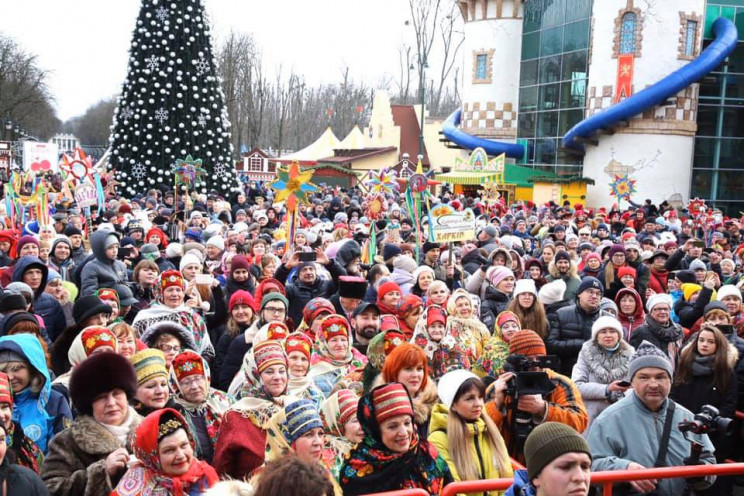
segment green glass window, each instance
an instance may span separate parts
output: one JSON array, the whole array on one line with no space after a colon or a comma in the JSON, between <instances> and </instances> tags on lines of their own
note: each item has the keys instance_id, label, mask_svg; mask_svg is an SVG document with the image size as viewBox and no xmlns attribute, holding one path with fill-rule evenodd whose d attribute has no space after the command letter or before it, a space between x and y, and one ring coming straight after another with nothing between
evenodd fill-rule
<instances>
[{"instance_id":1,"label":"green glass window","mask_svg":"<svg viewBox=\"0 0 744 496\"><path fill-rule=\"evenodd\" d=\"M543 57L560 53L563 33L563 25L558 27L545 30L541 33L540 54Z\"/></svg>"},{"instance_id":2,"label":"green glass window","mask_svg":"<svg viewBox=\"0 0 744 496\"><path fill-rule=\"evenodd\" d=\"M488 78L487 69L488 58L487 54L479 54L477 56L476 79L480 80L484 80Z\"/></svg>"},{"instance_id":3,"label":"green glass window","mask_svg":"<svg viewBox=\"0 0 744 496\"><path fill-rule=\"evenodd\" d=\"M537 84L538 60L534 59L527 61L521 63L520 76L520 86L529 86Z\"/></svg>"},{"instance_id":4,"label":"green glass window","mask_svg":"<svg viewBox=\"0 0 744 496\"><path fill-rule=\"evenodd\" d=\"M536 58L539 56L540 46L540 32L536 32L532 33L523 35L522 44L522 56L523 60L526 60Z\"/></svg>"},{"instance_id":5,"label":"green glass window","mask_svg":"<svg viewBox=\"0 0 744 496\"><path fill-rule=\"evenodd\" d=\"M552 57L541 58L539 64L539 83L550 83L560 81L561 63L561 56L550 56Z\"/></svg>"},{"instance_id":6,"label":"green glass window","mask_svg":"<svg viewBox=\"0 0 744 496\"><path fill-rule=\"evenodd\" d=\"M570 52L581 49L585 49L589 47L590 23L589 19L565 25L564 31L563 52Z\"/></svg>"}]
</instances>

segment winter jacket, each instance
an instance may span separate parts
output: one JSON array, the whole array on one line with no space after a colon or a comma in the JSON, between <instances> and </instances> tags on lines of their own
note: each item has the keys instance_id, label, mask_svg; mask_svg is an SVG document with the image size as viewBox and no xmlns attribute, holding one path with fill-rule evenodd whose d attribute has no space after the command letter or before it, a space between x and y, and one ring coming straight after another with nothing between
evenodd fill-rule
<instances>
[{"instance_id":1,"label":"winter jacket","mask_svg":"<svg viewBox=\"0 0 744 496\"><path fill-rule=\"evenodd\" d=\"M410 293L413 286L415 282L412 274L408 272L398 268L394 268L392 272L390 277L392 281L399 285L401 289L401 296L404 297Z\"/></svg>"},{"instance_id":2,"label":"winter jacket","mask_svg":"<svg viewBox=\"0 0 744 496\"><path fill-rule=\"evenodd\" d=\"M481 314L481 320L489 330L489 332L493 333L496 320L499 314L507 309L510 301L510 296L493 287L490 286L486 289L485 298L481 303L480 316Z\"/></svg>"},{"instance_id":3,"label":"winter jacket","mask_svg":"<svg viewBox=\"0 0 744 496\"><path fill-rule=\"evenodd\" d=\"M252 347L254 337L258 331L265 323L258 319L252 325L243 332L232 338L227 349L227 353L222 362L219 380L219 390L227 391L232 381L242 366L244 356Z\"/></svg>"},{"instance_id":4,"label":"winter jacket","mask_svg":"<svg viewBox=\"0 0 744 496\"><path fill-rule=\"evenodd\" d=\"M70 427L53 438L49 447L49 451L42 465L41 476L49 490L50 496L108 496L118 483L125 470L115 477L109 477L105 470L105 458L118 448L125 447L104 427L90 416L80 415ZM135 419L130 427L130 438L133 438L137 426L142 419L134 413Z\"/></svg>"},{"instance_id":5,"label":"winter jacket","mask_svg":"<svg viewBox=\"0 0 744 496\"><path fill-rule=\"evenodd\" d=\"M494 479L511 477L512 473L499 473L497 454L491 452L491 445L488 441L489 437L485 421L480 417L476 422L470 422L466 424L469 448L472 454L472 458L477 464L476 469L479 475L479 479ZM462 481L449 450L447 435L447 420L450 413L446 407L440 403L435 406L432 413L428 441L434 445L442 458L446 461L455 482ZM499 495L500 491L493 491L478 494L493 496ZM495 443L503 443L502 439L496 439Z\"/></svg>"},{"instance_id":6,"label":"winter jacket","mask_svg":"<svg viewBox=\"0 0 744 496\"><path fill-rule=\"evenodd\" d=\"M95 259L86 263L81 272L81 295L83 296L92 294L97 290L101 288L112 287L117 283L126 284L128 278L126 266L122 261L109 259L106 255L106 251L104 244L107 237L113 235L118 237L118 235L110 231L96 231L91 236L90 243Z\"/></svg>"},{"instance_id":7,"label":"winter jacket","mask_svg":"<svg viewBox=\"0 0 744 496\"><path fill-rule=\"evenodd\" d=\"M596 340L591 340L584 343L579 354L577 362L573 369L571 378L575 383L585 404L589 418L588 424L583 436L586 436L592 421L613 402L623 397L622 393L613 395L607 390L608 385L615 381L624 379L629 367L630 360L634 353L634 348L622 339L617 350L610 352L600 346Z\"/></svg>"},{"instance_id":8,"label":"winter jacket","mask_svg":"<svg viewBox=\"0 0 744 496\"><path fill-rule=\"evenodd\" d=\"M653 467L658 454L659 442L671 399L665 400L659 412L651 412L637 395L631 394L604 410L593 423L587 438L593 457L592 471L625 470L631 461L646 467ZM693 414L682 405L677 404L674 413L666 460L666 466L681 466L690 454L690 443L676 426L684 420L693 419ZM676 496L684 494L685 479L658 479L655 495L664 496ZM689 437L703 444L702 461L707 464L715 464L714 448L708 436L686 433ZM631 494L628 484L613 487L613 494ZM695 490L702 490L711 485L713 479L707 478L695 485Z\"/></svg>"},{"instance_id":9,"label":"winter jacket","mask_svg":"<svg viewBox=\"0 0 744 496\"><path fill-rule=\"evenodd\" d=\"M58 392L51 389L51 380L43 349L37 337L26 333L0 337L0 351L7 351L15 353L23 357L28 364L32 376L39 375L43 380L40 392L34 392L30 385L18 392L14 392L13 420L20 424L26 436L34 442L42 452L47 453L48 444L54 435L67 428L72 420L72 414L67 400Z\"/></svg>"},{"instance_id":10,"label":"winter jacket","mask_svg":"<svg viewBox=\"0 0 744 496\"><path fill-rule=\"evenodd\" d=\"M546 343L547 350L550 354L557 355L561 361L559 372L569 377L584 342L590 340L592 334L591 329L595 320L606 313L597 308L594 312L588 313L577 304L559 309L549 320L550 327Z\"/></svg>"},{"instance_id":11,"label":"winter jacket","mask_svg":"<svg viewBox=\"0 0 744 496\"><path fill-rule=\"evenodd\" d=\"M679 299L674 305L674 310L679 319L679 324L683 327L690 329L692 328L696 321L704 315L704 309L712 299L713 294L713 290L703 287L697 299L694 303L690 303L683 298Z\"/></svg>"},{"instance_id":12,"label":"winter jacket","mask_svg":"<svg viewBox=\"0 0 744 496\"><path fill-rule=\"evenodd\" d=\"M665 263L665 267L664 268L668 271L672 271L689 269L690 264L695 258L688 255L680 248L679 248L669 257Z\"/></svg>"},{"instance_id":13,"label":"winter jacket","mask_svg":"<svg viewBox=\"0 0 744 496\"><path fill-rule=\"evenodd\" d=\"M461 262L464 270L469 274L473 274L480 269L481 266L489 263L487 258L482 255L478 249L475 249L468 253L463 257Z\"/></svg>"},{"instance_id":14,"label":"winter jacket","mask_svg":"<svg viewBox=\"0 0 744 496\"><path fill-rule=\"evenodd\" d=\"M528 479L527 469L520 469L514 473L514 484L508 488L504 496L536 496L536 489Z\"/></svg>"},{"instance_id":15,"label":"winter jacket","mask_svg":"<svg viewBox=\"0 0 744 496\"><path fill-rule=\"evenodd\" d=\"M642 262L641 258L639 256L636 260L632 261L628 261L627 264L632 267L636 270L635 286L639 293L645 297L647 287L648 288L650 276L650 270L648 266Z\"/></svg>"},{"instance_id":16,"label":"winter jacket","mask_svg":"<svg viewBox=\"0 0 744 496\"><path fill-rule=\"evenodd\" d=\"M543 369L556 388L544 397L547 404L547 410L544 418L537 419L533 416L533 427L539 423L550 421L561 422L582 433L585 429L588 421L588 415L577 386L568 378L549 369ZM510 456L520 462L524 463L523 453L512 448L511 444L512 434L510 427L513 409L511 408L512 396L507 396L501 409L497 409L493 400L486 403L485 409L490 418L495 422L500 431L509 450Z\"/></svg>"},{"instance_id":17,"label":"winter jacket","mask_svg":"<svg viewBox=\"0 0 744 496\"><path fill-rule=\"evenodd\" d=\"M42 272L42 278L40 286L34 292L34 301L33 306L34 314L42 318L45 327L41 329L42 336L48 343L53 342L56 338L66 327L66 320L60 303L51 295L44 292L46 287L48 275L48 269L39 258L31 256L24 256L17 260L13 268L12 277L13 282L22 281L24 272L32 268L39 268Z\"/></svg>"},{"instance_id":18,"label":"winter jacket","mask_svg":"<svg viewBox=\"0 0 744 496\"><path fill-rule=\"evenodd\" d=\"M659 271L655 269L651 268L649 271L649 277L648 288L652 289L656 293L666 293L668 284L669 271L665 270Z\"/></svg>"},{"instance_id":19,"label":"winter jacket","mask_svg":"<svg viewBox=\"0 0 744 496\"><path fill-rule=\"evenodd\" d=\"M14 495L33 496L48 496L49 492L39 475L29 468L15 464L10 464L6 457L3 463L4 467L1 469L5 474L4 483L5 481L5 491L3 494L10 496Z\"/></svg>"},{"instance_id":20,"label":"winter jacket","mask_svg":"<svg viewBox=\"0 0 744 496\"><path fill-rule=\"evenodd\" d=\"M227 331L226 325L223 325L218 332L219 336L215 346L215 357L213 361L210 365L212 386L218 389L224 389L220 386L222 385L221 378L222 369L227 358L230 345L234 338ZM246 328L241 328L238 335L242 335ZM229 386L229 382L233 379L231 378L228 382L225 388Z\"/></svg>"},{"instance_id":21,"label":"winter jacket","mask_svg":"<svg viewBox=\"0 0 744 496\"><path fill-rule=\"evenodd\" d=\"M275 278L285 286L286 296L289 302L288 315L297 326L303 319L302 313L305 306L308 302L314 298L323 298L327 299L336 292L336 281L337 281L342 269L335 261L331 260L328 264L324 265L331 276L332 280L322 279L317 275L312 285L307 285L300 281L297 273L293 279L287 282L291 270L284 264L279 265L275 273Z\"/></svg>"},{"instance_id":22,"label":"winter jacket","mask_svg":"<svg viewBox=\"0 0 744 496\"><path fill-rule=\"evenodd\" d=\"M614 300L619 309L620 305L620 300L627 295L632 295L636 303L635 311L633 315L626 315L619 311L617 317L623 329L623 338L625 341L629 341L630 337L635 330L643 324L645 315L643 303L640 296L637 291L631 288L622 288L617 294Z\"/></svg>"},{"instance_id":23,"label":"winter jacket","mask_svg":"<svg viewBox=\"0 0 744 496\"><path fill-rule=\"evenodd\" d=\"M87 258L88 254L83 244L77 248L73 248L72 252L71 257L76 267L83 262Z\"/></svg>"}]
</instances>

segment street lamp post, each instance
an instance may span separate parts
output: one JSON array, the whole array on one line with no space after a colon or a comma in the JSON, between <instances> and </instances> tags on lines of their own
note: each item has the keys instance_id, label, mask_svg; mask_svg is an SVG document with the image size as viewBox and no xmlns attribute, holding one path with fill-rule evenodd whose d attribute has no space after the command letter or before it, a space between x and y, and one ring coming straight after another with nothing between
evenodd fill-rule
<instances>
[{"instance_id":1,"label":"street lamp post","mask_svg":"<svg viewBox=\"0 0 744 496\"><path fill-rule=\"evenodd\" d=\"M419 159L423 160L424 150L424 127L425 105L425 71L428 67L426 54L424 54L423 62L420 64L421 68L420 73L420 90L421 106L420 127L419 144L418 151Z\"/></svg>"}]
</instances>

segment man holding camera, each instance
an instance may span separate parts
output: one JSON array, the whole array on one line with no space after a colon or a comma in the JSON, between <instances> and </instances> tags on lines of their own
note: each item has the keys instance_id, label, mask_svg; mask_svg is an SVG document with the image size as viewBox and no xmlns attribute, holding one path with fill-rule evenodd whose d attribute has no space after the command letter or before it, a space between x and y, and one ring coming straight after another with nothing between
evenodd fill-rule
<instances>
[{"instance_id":1,"label":"man holding camera","mask_svg":"<svg viewBox=\"0 0 744 496\"><path fill-rule=\"evenodd\" d=\"M668 398L672 383L673 371L671 363L660 349L645 340L638 348L630 364L628 372L634 392L604 410L591 425L587 439L593 455L592 471L615 470L634 470L655 467L695 464L715 464L714 448L707 435L694 432L682 432L678 426L681 422L692 420L694 416L690 411ZM627 486L615 490L612 494L650 493L672 496L683 494L686 482L680 479L635 480ZM690 479L686 481L697 491L707 489L716 478L712 477ZM689 460L692 441L702 445L702 452L698 460Z\"/></svg>"},{"instance_id":2,"label":"man holding camera","mask_svg":"<svg viewBox=\"0 0 744 496\"><path fill-rule=\"evenodd\" d=\"M580 433L587 427L588 415L577 387L569 378L559 374L550 369L537 366L531 366L526 370L531 373L540 372L545 374L551 390L545 394L521 394L512 387L517 374L510 372L503 373L489 388L486 411L498 427L509 449L509 455L523 462L523 444L525 436L536 426L547 421L554 421L568 425ZM514 356L519 355L531 365L536 365L544 361L546 353L544 342L533 330L520 330L513 335L509 343L509 362L514 362ZM515 394L517 402L514 406Z\"/></svg>"}]
</instances>

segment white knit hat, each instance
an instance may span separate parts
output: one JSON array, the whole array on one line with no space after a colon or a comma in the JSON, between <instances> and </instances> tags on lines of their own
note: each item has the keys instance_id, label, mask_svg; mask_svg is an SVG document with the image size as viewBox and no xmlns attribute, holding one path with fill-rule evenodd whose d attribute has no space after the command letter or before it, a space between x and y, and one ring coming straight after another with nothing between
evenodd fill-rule
<instances>
[{"instance_id":1,"label":"white knit hat","mask_svg":"<svg viewBox=\"0 0 744 496\"><path fill-rule=\"evenodd\" d=\"M673 305L673 300L670 294L663 293L658 293L648 298L646 306L647 311L651 312L656 305L666 303L671 309Z\"/></svg>"},{"instance_id":2,"label":"white knit hat","mask_svg":"<svg viewBox=\"0 0 744 496\"><path fill-rule=\"evenodd\" d=\"M437 387L438 395L442 403L450 410L451 407L457 392L463 383L467 380L473 378L478 378L475 374L467 370L461 369L457 369L446 373L440 378Z\"/></svg>"},{"instance_id":3,"label":"white knit hat","mask_svg":"<svg viewBox=\"0 0 744 496\"><path fill-rule=\"evenodd\" d=\"M413 273L413 278L414 284L418 282L418 279L420 275L424 272L431 272L432 278L436 278L435 274L433 269L427 265L420 265Z\"/></svg>"},{"instance_id":4,"label":"white knit hat","mask_svg":"<svg viewBox=\"0 0 744 496\"><path fill-rule=\"evenodd\" d=\"M181 256L183 252L183 247L180 243L174 242L173 243L169 243L167 249L166 247L165 253L167 258L172 258Z\"/></svg>"},{"instance_id":5,"label":"white knit hat","mask_svg":"<svg viewBox=\"0 0 744 496\"><path fill-rule=\"evenodd\" d=\"M595 340L599 331L609 328L615 330L619 335L620 339L624 338L623 337L623 332L621 324L619 320L614 317L610 316L601 316L592 324L592 340Z\"/></svg>"},{"instance_id":6,"label":"white knit hat","mask_svg":"<svg viewBox=\"0 0 744 496\"><path fill-rule=\"evenodd\" d=\"M531 293L537 297L537 291L536 286L534 280L530 279L518 279L515 283L515 287L512 295L515 299L519 294L526 293Z\"/></svg>"},{"instance_id":7,"label":"white knit hat","mask_svg":"<svg viewBox=\"0 0 744 496\"><path fill-rule=\"evenodd\" d=\"M202 265L202 263L198 256L191 252L187 252L181 259L179 266L179 271L183 271L186 266L194 264L200 266Z\"/></svg>"},{"instance_id":8,"label":"white knit hat","mask_svg":"<svg viewBox=\"0 0 744 496\"><path fill-rule=\"evenodd\" d=\"M740 290L736 286L729 284L720 287L717 292L717 300L722 302L724 298L728 296L734 296L742 300L742 295Z\"/></svg>"},{"instance_id":9,"label":"white knit hat","mask_svg":"<svg viewBox=\"0 0 744 496\"><path fill-rule=\"evenodd\" d=\"M538 297L539 301L545 305L547 305L558 302L562 300L566 290L566 283L561 279L549 283L542 286L539 292Z\"/></svg>"},{"instance_id":10,"label":"white knit hat","mask_svg":"<svg viewBox=\"0 0 744 496\"><path fill-rule=\"evenodd\" d=\"M212 235L207 241L205 245L207 246L211 245L216 247L217 248L221 251L225 249L225 244L224 240L221 236L217 235Z\"/></svg>"}]
</instances>

